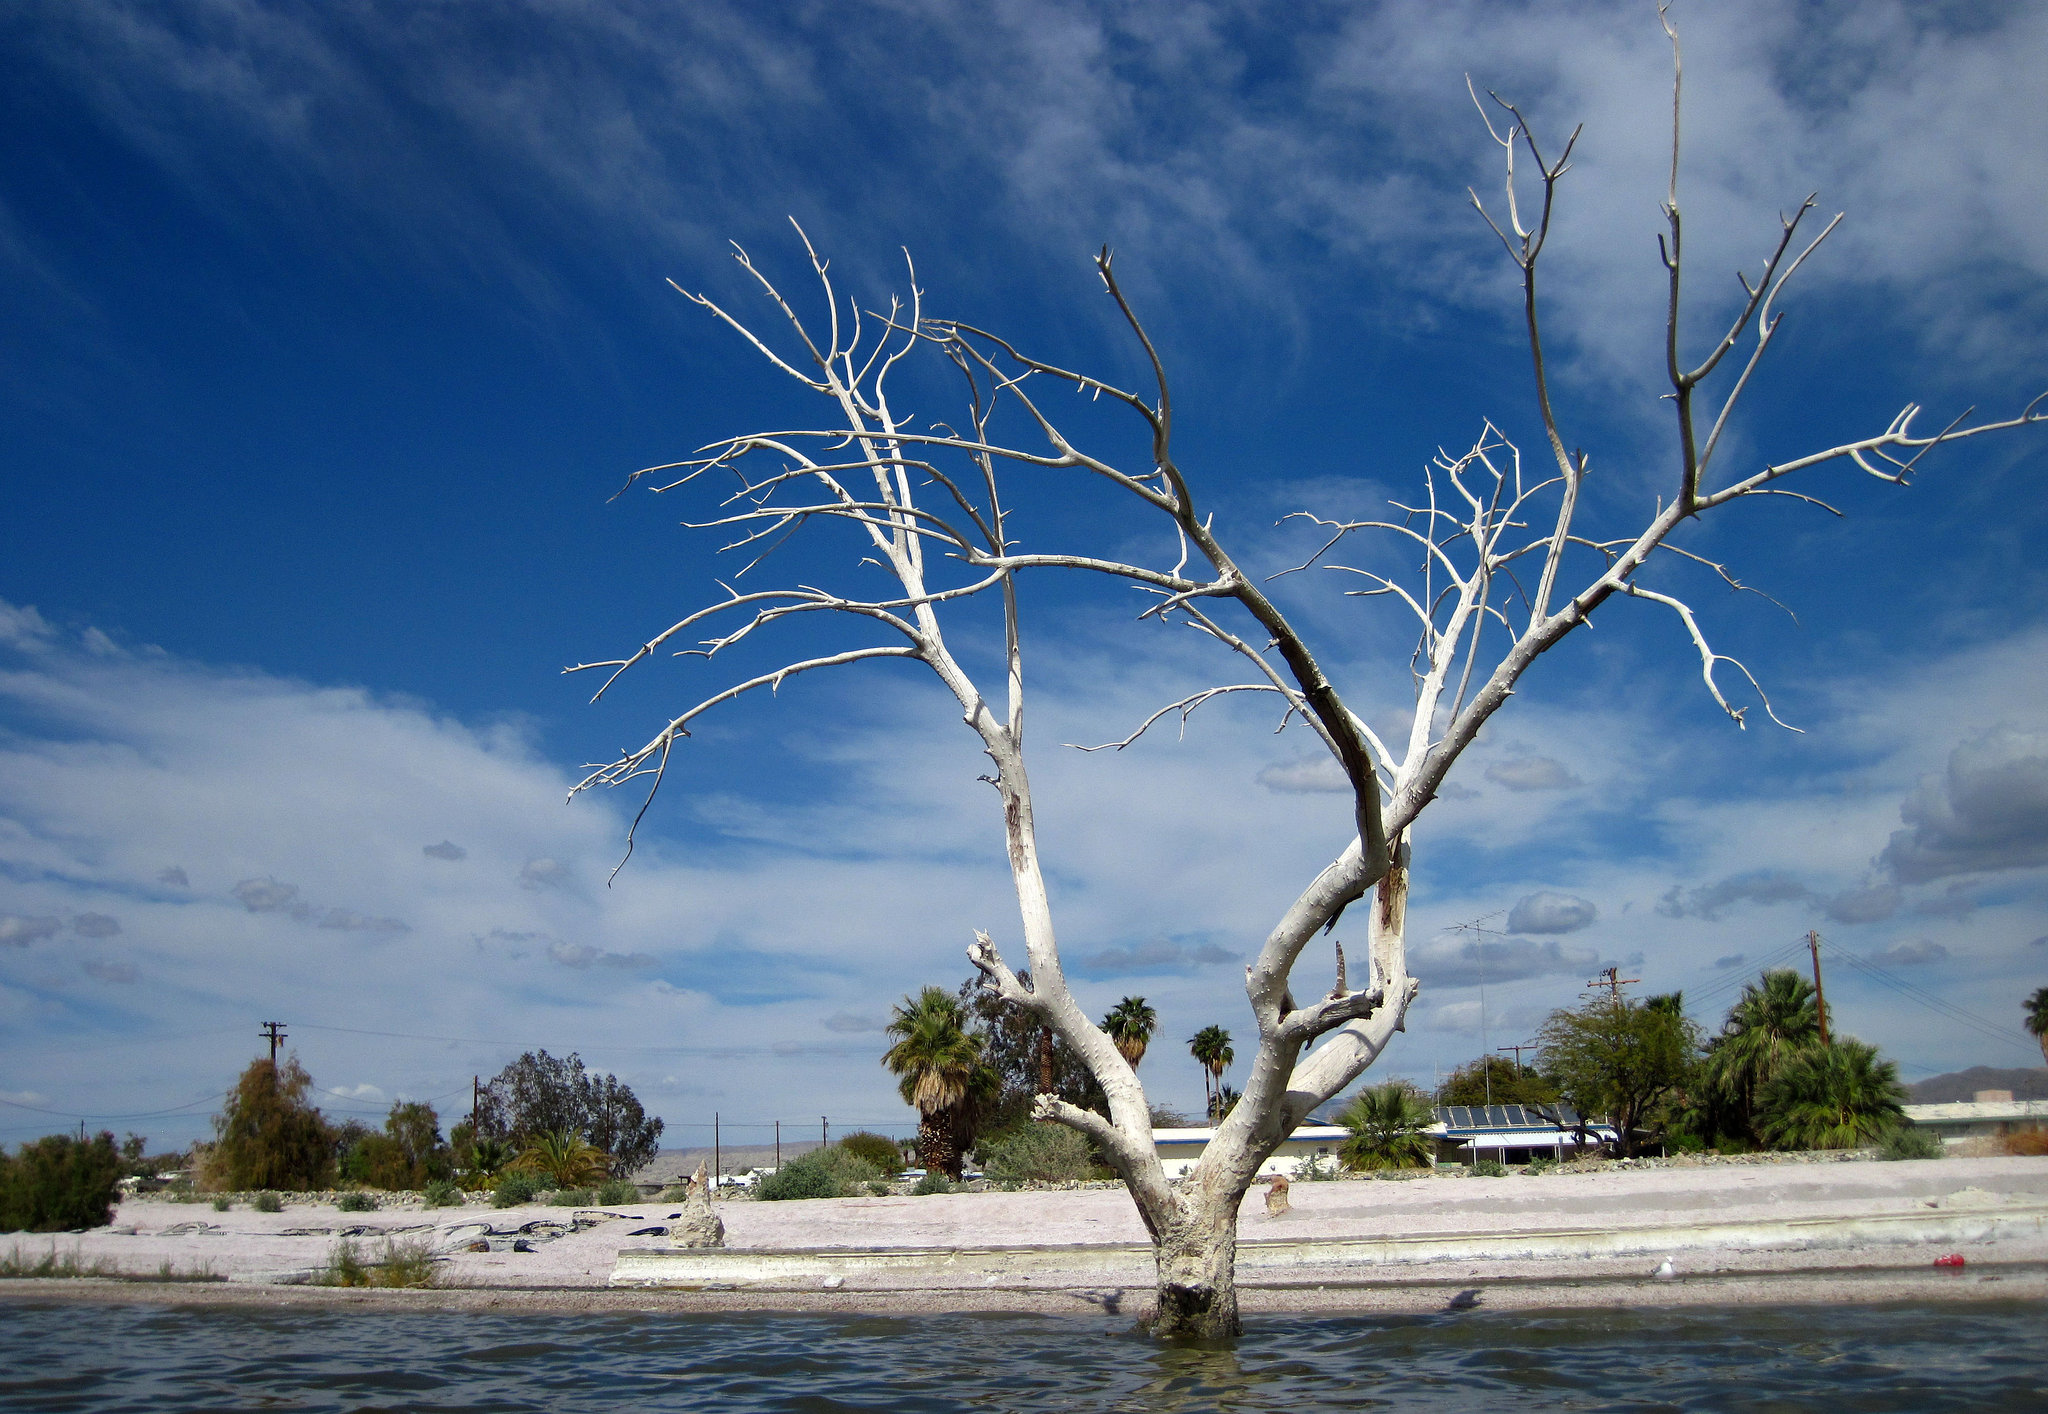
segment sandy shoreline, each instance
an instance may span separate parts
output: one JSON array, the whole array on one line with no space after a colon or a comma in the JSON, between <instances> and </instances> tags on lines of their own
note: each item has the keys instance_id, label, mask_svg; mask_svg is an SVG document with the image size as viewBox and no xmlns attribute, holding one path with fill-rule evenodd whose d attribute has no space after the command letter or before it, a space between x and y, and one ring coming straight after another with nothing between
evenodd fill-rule
<instances>
[{"instance_id":1,"label":"sandy shoreline","mask_svg":"<svg viewBox=\"0 0 2048 1414\"><path fill-rule=\"evenodd\" d=\"M1104 1248L1143 1241L1135 1211L1122 1190L1094 1190L719 1204L735 1254L940 1251L1028 1244L1041 1255L1027 1277L975 1276L942 1263L927 1270L861 1271L828 1290L818 1281L733 1283L726 1289L640 1289L609 1286L619 1251L663 1245L644 1229L662 1224L674 1205L646 1202L586 1215L580 1229L470 1251L477 1223L502 1232L573 1217L563 1208L392 1209L352 1215L318 1204L290 1204L279 1214L142 1200L122 1204L113 1227L80 1234L0 1236L0 1250L31 1259L49 1251L142 1278L168 1267L220 1278L206 1282L88 1279L0 1279L0 1300L394 1311L584 1313L859 1312L879 1315L978 1312L1137 1316L1150 1301L1148 1264L1136 1257L1103 1263ZM1407 1313L1440 1310L1465 1291L1492 1310L2048 1299L2048 1158L1995 1159L1607 1171L1498 1179L1442 1178L1297 1184L1294 1212L1270 1220L1251 1197L1240 1228L1244 1240L1306 1242L1599 1230L1669 1244L1672 1233L1725 1231L1731 1222L1782 1221L1787 1232L1825 1234L1762 1247L1710 1242L1671 1252L1675 1275L1659 1280L1657 1257L1622 1255L1299 1265L1240 1270L1245 1312ZM438 1287L420 1291L372 1291L301 1285L351 1229L366 1253L385 1235L436 1245ZM1995 1235L1940 1247L1866 1236L1933 1214ZM1950 1249L1966 1258L1961 1270L1931 1265ZM1061 1271L1059 1252L1089 1256Z\"/></svg>"}]
</instances>

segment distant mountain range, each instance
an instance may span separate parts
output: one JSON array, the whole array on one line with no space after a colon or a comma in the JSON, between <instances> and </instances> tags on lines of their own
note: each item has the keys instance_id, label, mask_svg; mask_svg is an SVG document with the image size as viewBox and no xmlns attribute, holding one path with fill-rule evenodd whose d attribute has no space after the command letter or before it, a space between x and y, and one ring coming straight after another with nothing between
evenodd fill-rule
<instances>
[{"instance_id":1,"label":"distant mountain range","mask_svg":"<svg viewBox=\"0 0 2048 1414\"><path fill-rule=\"evenodd\" d=\"M1908 1086L1909 1102L1926 1104L1971 1101L1978 1090L2010 1090L2016 1100L2048 1100L2048 1068L2004 1069L1979 1066L1959 1072L1936 1076Z\"/></svg>"}]
</instances>

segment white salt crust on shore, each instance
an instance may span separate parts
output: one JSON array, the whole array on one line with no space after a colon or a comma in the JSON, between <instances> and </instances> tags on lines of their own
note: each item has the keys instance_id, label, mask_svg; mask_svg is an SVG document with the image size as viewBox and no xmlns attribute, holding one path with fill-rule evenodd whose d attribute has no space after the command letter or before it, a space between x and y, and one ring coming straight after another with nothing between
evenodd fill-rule
<instances>
[{"instance_id":1,"label":"white salt crust on shore","mask_svg":"<svg viewBox=\"0 0 2048 1414\"><path fill-rule=\"evenodd\" d=\"M649 1201L612 1208L625 1215L523 1252L456 1253L440 1264L438 1291L372 1293L262 1283L323 1265L337 1244L333 1233L292 1236L285 1229L364 1227L434 1238L459 1222L488 1221L502 1231L535 1220L564 1221L571 1210L552 1207L428 1209L410 1205L354 1215L324 1204L289 1204L278 1214L140 1199L121 1204L113 1227L80 1234L0 1236L0 1252L74 1254L83 1265L106 1261L136 1276L205 1270L228 1281L188 1284L62 1280L0 1280L0 1297L461 1310L853 1310L912 1313L952 1310L1024 1310L1135 1314L1149 1298L1147 1271L1062 1280L1056 1272L997 1289L942 1290L914 1279L881 1279L834 1291L615 1292L606 1287L619 1248L663 1243L631 1231L663 1222L676 1205ZM1607 1170L1487 1179L1352 1180L1295 1185L1293 1213L1269 1220L1255 1188L1244 1209L1241 1236L1316 1238L1655 1226L1693 1221L1821 1218L2026 1206L2048 1203L2048 1157ZM1677 1280L1655 1280L1656 1257L1417 1263L1413 1266L1244 1273L1246 1310L1437 1310L1458 1290L1477 1286L1493 1308L2048 1297L2048 1236L1963 1244L1961 1272L1932 1268L1930 1248L1873 1244L1824 1250L1696 1251L1676 1255ZM929 1247L1132 1243L1145 1240L1133 1206L1120 1188L763 1203L720 1202L730 1248ZM165 1236L164 1229L196 1222L217 1230Z\"/></svg>"}]
</instances>

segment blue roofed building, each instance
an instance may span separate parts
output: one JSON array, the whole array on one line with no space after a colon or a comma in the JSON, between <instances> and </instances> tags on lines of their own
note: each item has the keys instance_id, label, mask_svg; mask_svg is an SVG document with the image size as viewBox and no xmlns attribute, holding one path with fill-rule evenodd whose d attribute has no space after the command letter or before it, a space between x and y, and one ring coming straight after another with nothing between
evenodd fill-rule
<instances>
[{"instance_id":1,"label":"blue roofed building","mask_svg":"<svg viewBox=\"0 0 2048 1414\"><path fill-rule=\"evenodd\" d=\"M1438 1106L1432 1111L1435 1121L1429 1133L1437 1140L1439 1161L1466 1163L1488 1158L1511 1166L1525 1164L1536 1158L1565 1160L1614 1142L1616 1134L1610 1125L1582 1121L1577 1112L1567 1105L1524 1106L1517 1104L1485 1106Z\"/></svg>"}]
</instances>

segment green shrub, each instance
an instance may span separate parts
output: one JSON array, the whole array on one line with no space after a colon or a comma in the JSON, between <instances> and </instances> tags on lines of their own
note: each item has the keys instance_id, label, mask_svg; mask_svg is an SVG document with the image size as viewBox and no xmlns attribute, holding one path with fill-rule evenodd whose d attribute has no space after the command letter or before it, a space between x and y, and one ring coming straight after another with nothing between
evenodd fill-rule
<instances>
[{"instance_id":1,"label":"green shrub","mask_svg":"<svg viewBox=\"0 0 2048 1414\"><path fill-rule=\"evenodd\" d=\"M266 1190L255 1194L250 1206L256 1211L267 1213L278 1213L283 1211L283 1203L280 1194Z\"/></svg>"},{"instance_id":2,"label":"green shrub","mask_svg":"<svg viewBox=\"0 0 2048 1414\"><path fill-rule=\"evenodd\" d=\"M834 1145L811 1155L835 1181L838 1191L834 1196L850 1196L861 1192L885 1175L877 1166L853 1151Z\"/></svg>"},{"instance_id":3,"label":"green shrub","mask_svg":"<svg viewBox=\"0 0 2048 1414\"><path fill-rule=\"evenodd\" d=\"M12 1159L0 1151L0 1230L51 1232L103 1226L111 1223L123 1162L110 1133L105 1132L85 1142L67 1135L52 1135L22 1146Z\"/></svg>"},{"instance_id":4,"label":"green shrub","mask_svg":"<svg viewBox=\"0 0 2048 1414\"><path fill-rule=\"evenodd\" d=\"M1296 1165L1292 1177L1294 1182L1334 1181L1338 1175L1338 1164L1333 1158L1321 1155L1304 1156Z\"/></svg>"},{"instance_id":5,"label":"green shrub","mask_svg":"<svg viewBox=\"0 0 2048 1414\"><path fill-rule=\"evenodd\" d=\"M754 1191L759 1201L777 1201L840 1197L837 1182L813 1153L786 1162L759 1182Z\"/></svg>"},{"instance_id":6,"label":"green shrub","mask_svg":"<svg viewBox=\"0 0 2048 1414\"><path fill-rule=\"evenodd\" d=\"M340 1211L357 1213L375 1211L379 1207L376 1199L366 1192L354 1191L341 1194L337 1200L336 1206Z\"/></svg>"},{"instance_id":7,"label":"green shrub","mask_svg":"<svg viewBox=\"0 0 2048 1414\"><path fill-rule=\"evenodd\" d=\"M1035 1122L987 1144L981 1150L982 1166L989 1178L1000 1184L1031 1182L1061 1182L1090 1178L1094 1166L1087 1142L1079 1133L1062 1125Z\"/></svg>"},{"instance_id":8,"label":"green shrub","mask_svg":"<svg viewBox=\"0 0 2048 1414\"><path fill-rule=\"evenodd\" d=\"M663 1189L656 1197L656 1201L664 1203L685 1201L690 1195L689 1184L676 1184Z\"/></svg>"},{"instance_id":9,"label":"green shrub","mask_svg":"<svg viewBox=\"0 0 2048 1414\"><path fill-rule=\"evenodd\" d=\"M859 1193L883 1177L876 1167L858 1155L836 1145L814 1151L784 1163L778 1171L765 1177L755 1188L756 1199L767 1201L843 1197Z\"/></svg>"},{"instance_id":10,"label":"green shrub","mask_svg":"<svg viewBox=\"0 0 2048 1414\"><path fill-rule=\"evenodd\" d=\"M640 1193L637 1185L622 1179L608 1182L598 1188L595 1192L595 1199L598 1204L607 1206L640 1202Z\"/></svg>"},{"instance_id":11,"label":"green shrub","mask_svg":"<svg viewBox=\"0 0 2048 1414\"><path fill-rule=\"evenodd\" d=\"M1469 1166L1470 1174L1475 1177L1502 1177L1507 1175L1508 1170L1500 1161L1492 1159L1478 1159Z\"/></svg>"},{"instance_id":12,"label":"green shrub","mask_svg":"<svg viewBox=\"0 0 2048 1414\"><path fill-rule=\"evenodd\" d=\"M855 1131L847 1134L838 1141L839 1147L867 1161L885 1176L892 1176L900 1172L903 1166L902 1151L894 1140L876 1133L865 1131Z\"/></svg>"},{"instance_id":13,"label":"green shrub","mask_svg":"<svg viewBox=\"0 0 2048 1414\"><path fill-rule=\"evenodd\" d=\"M424 1206L429 1208L462 1206L465 1200L461 1187L455 1182L448 1180L437 1180L427 1184L423 1192Z\"/></svg>"},{"instance_id":14,"label":"green shrub","mask_svg":"<svg viewBox=\"0 0 2048 1414\"><path fill-rule=\"evenodd\" d=\"M212 1201L211 1206L215 1212L226 1212L231 1210L233 1205L230 1199L225 1196L216 1196Z\"/></svg>"},{"instance_id":15,"label":"green shrub","mask_svg":"<svg viewBox=\"0 0 2048 1414\"><path fill-rule=\"evenodd\" d=\"M1538 1176L1548 1173L1557 1167L1557 1162L1554 1158L1538 1156L1531 1159L1524 1171L1527 1176Z\"/></svg>"},{"instance_id":16,"label":"green shrub","mask_svg":"<svg viewBox=\"0 0 2048 1414\"><path fill-rule=\"evenodd\" d=\"M1909 1126L1899 1126L1888 1133L1878 1145L1878 1159L1890 1161L1938 1159L1945 1157L1946 1150L1942 1140L1930 1132Z\"/></svg>"},{"instance_id":17,"label":"green shrub","mask_svg":"<svg viewBox=\"0 0 2048 1414\"><path fill-rule=\"evenodd\" d=\"M493 1206L504 1208L530 1203L543 1190L546 1180L540 1175L531 1171L519 1169L509 1169L497 1176L493 1191Z\"/></svg>"},{"instance_id":18,"label":"green shrub","mask_svg":"<svg viewBox=\"0 0 2048 1414\"><path fill-rule=\"evenodd\" d=\"M918 1196L928 1196L949 1194L956 1191L956 1186L941 1173L927 1172L911 1189L912 1194Z\"/></svg>"},{"instance_id":19,"label":"green shrub","mask_svg":"<svg viewBox=\"0 0 2048 1414\"><path fill-rule=\"evenodd\" d=\"M594 1191L589 1189L566 1188L554 1191L548 1198L549 1205L557 1207L589 1207L594 1205L595 1199Z\"/></svg>"}]
</instances>

